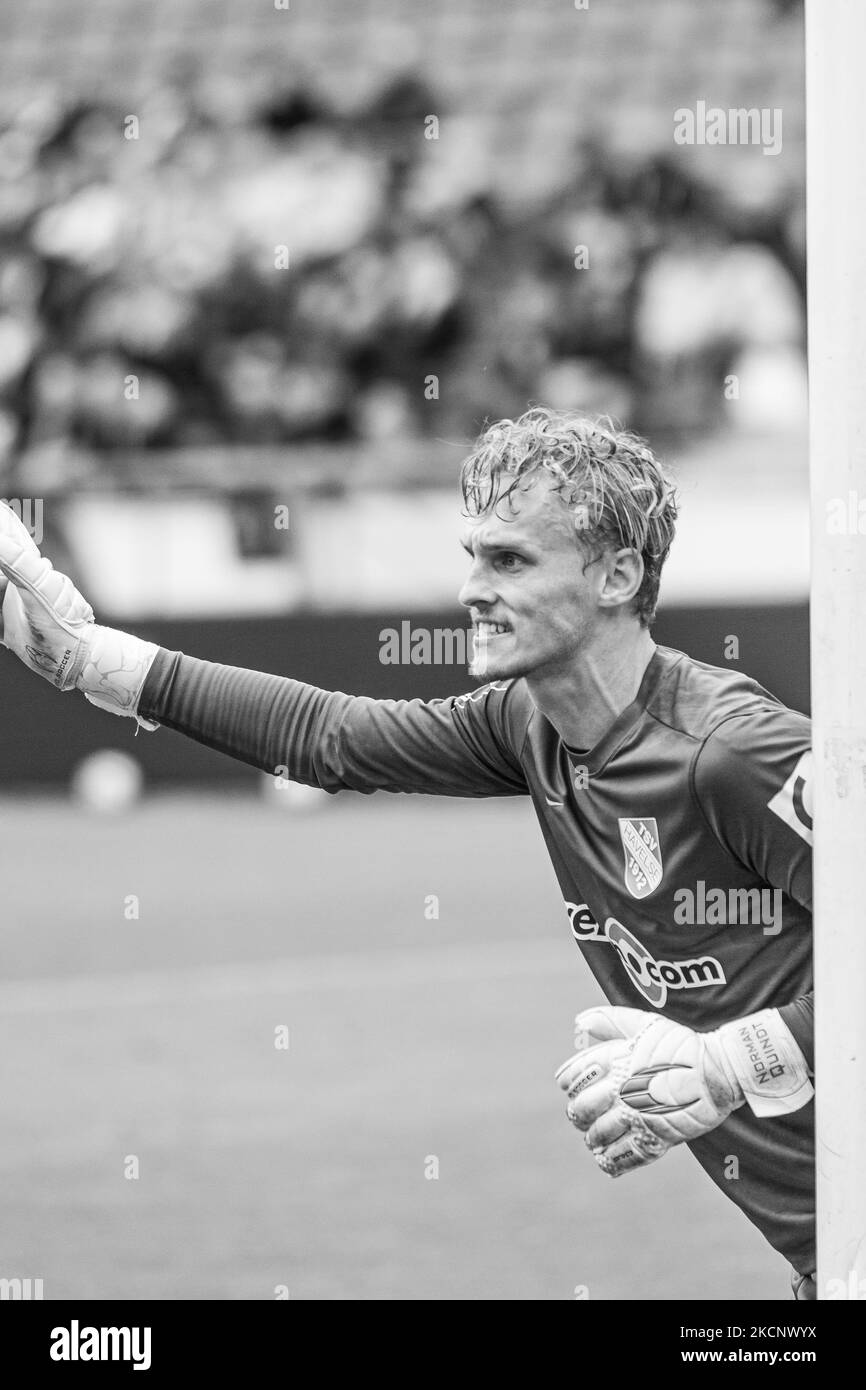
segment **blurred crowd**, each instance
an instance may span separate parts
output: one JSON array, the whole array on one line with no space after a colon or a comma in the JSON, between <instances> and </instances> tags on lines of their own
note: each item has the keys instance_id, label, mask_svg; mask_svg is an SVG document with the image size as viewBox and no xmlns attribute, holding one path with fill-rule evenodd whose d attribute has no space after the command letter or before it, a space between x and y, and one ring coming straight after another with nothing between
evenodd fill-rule
<instances>
[{"instance_id":1,"label":"blurred crowd","mask_svg":"<svg viewBox=\"0 0 866 1390\"><path fill-rule=\"evenodd\" d=\"M712 429L724 419L751 429L800 424L804 398L804 237L802 201L780 184L760 198L740 198L732 184L699 178L676 147L627 156L597 136L552 140L546 177L501 145L491 117L447 114L421 80L410 75L391 81L351 115L331 108L303 81L284 77L261 86L174 82L158 90L137 110L36 95L0 131L0 478L8 485L22 459L58 481L101 468L113 450L291 442L296 440L471 439L486 418L514 414L531 402L601 411L651 433Z\"/></svg>"}]
</instances>

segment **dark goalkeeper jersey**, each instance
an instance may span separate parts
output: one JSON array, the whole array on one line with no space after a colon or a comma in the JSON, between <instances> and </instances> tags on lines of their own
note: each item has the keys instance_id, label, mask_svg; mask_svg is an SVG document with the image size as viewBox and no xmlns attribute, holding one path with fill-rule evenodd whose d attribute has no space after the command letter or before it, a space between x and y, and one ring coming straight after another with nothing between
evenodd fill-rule
<instances>
[{"instance_id":1,"label":"dark goalkeeper jersey","mask_svg":"<svg viewBox=\"0 0 866 1390\"><path fill-rule=\"evenodd\" d=\"M698 663L677 651L657 647L635 698L591 751L571 751L534 704L524 680L494 682L465 695L430 702L377 700L324 691L289 679L212 664L162 650L147 677L139 714L258 767L333 792L345 789L479 797L530 795L564 898L567 924L608 1001L661 1013L701 1032L765 1007L778 1007L806 1055L812 1061L810 727L807 718L786 708L754 682L739 674ZM759 1119L744 1105L718 1128L689 1146L709 1175L802 1273L815 1270L813 1104L786 1116Z\"/></svg>"}]
</instances>

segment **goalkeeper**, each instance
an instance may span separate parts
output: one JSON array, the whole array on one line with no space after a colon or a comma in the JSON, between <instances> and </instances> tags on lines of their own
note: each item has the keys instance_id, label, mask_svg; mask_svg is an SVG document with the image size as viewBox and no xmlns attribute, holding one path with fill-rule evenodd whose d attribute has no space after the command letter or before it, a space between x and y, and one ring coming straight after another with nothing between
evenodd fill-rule
<instances>
[{"instance_id":1,"label":"goalkeeper","mask_svg":"<svg viewBox=\"0 0 866 1390\"><path fill-rule=\"evenodd\" d=\"M673 486L644 442L601 422L538 408L487 428L463 465L462 485L469 572L460 596L475 627L473 676L487 682L468 694L430 702L377 700L318 689L291 679L197 660L99 625L69 580L53 571L10 509L0 508L0 569L8 582L3 603L3 643L37 674L149 729L165 726L270 773L285 766L295 780L330 791L435 793L466 797L530 795L563 894L571 930L608 1003L578 1016L574 1055L557 1073L569 1115L605 1172L617 1176L656 1160L673 1144L686 1143L707 1173L793 1265L799 1297L814 1297L814 1175L812 1081L810 729L808 721L738 672L710 667L654 643L650 630L677 514ZM753 908L772 900L777 905L770 916Z\"/></svg>"}]
</instances>

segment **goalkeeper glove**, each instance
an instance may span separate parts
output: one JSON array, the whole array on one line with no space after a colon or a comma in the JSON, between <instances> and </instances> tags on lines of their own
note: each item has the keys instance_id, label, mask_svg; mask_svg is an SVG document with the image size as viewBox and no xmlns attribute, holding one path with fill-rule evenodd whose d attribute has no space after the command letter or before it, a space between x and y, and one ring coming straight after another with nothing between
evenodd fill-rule
<instances>
[{"instance_id":1,"label":"goalkeeper glove","mask_svg":"<svg viewBox=\"0 0 866 1390\"><path fill-rule=\"evenodd\" d=\"M579 1014L575 1022L575 1053L555 1074L561 1088L568 1093L567 1115L576 1127L586 1132L586 1141L602 1169L613 1177L655 1160L675 1144L693 1141L716 1127L746 1101L757 1116L775 1116L801 1108L813 1095L806 1059L777 1009L767 1009L701 1034L671 1020L633 1008L611 1006L591 1009Z\"/></svg>"},{"instance_id":2,"label":"goalkeeper glove","mask_svg":"<svg viewBox=\"0 0 866 1390\"><path fill-rule=\"evenodd\" d=\"M25 665L63 691L79 688L94 705L113 713L136 718L140 726L153 730L159 726L137 716L138 699L159 647L131 635L95 624L92 608L67 577L54 570L50 562L42 556L26 528L8 505L0 505L0 570L6 582L2 603L2 644L15 653Z\"/></svg>"}]
</instances>

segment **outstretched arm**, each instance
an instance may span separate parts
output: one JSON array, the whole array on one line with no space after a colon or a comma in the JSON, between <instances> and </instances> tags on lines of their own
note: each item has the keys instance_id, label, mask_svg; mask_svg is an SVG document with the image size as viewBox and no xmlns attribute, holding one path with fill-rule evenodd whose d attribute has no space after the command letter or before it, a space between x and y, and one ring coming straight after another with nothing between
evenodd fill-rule
<instances>
[{"instance_id":1,"label":"outstretched arm","mask_svg":"<svg viewBox=\"0 0 866 1390\"><path fill-rule=\"evenodd\" d=\"M78 689L102 709L132 717L152 731L162 724L250 764L332 792L348 788L368 793L378 789L469 797L524 794L527 790L518 755L532 707L527 694L500 682L466 695L433 702L378 700L326 691L283 677L216 664L165 651L134 636L95 624L91 608L66 577L55 571L10 509L0 506L0 571L9 583L3 602L3 642L30 668L61 690Z\"/></svg>"},{"instance_id":2,"label":"outstretched arm","mask_svg":"<svg viewBox=\"0 0 866 1390\"><path fill-rule=\"evenodd\" d=\"M139 703L139 714L270 773L282 768L287 777L334 792L339 790L413 792L472 797L526 793L526 785L514 748L522 720L509 698L511 687L494 684L470 695L428 702L380 700L327 691L287 678L208 662L160 650L149 673Z\"/></svg>"}]
</instances>

